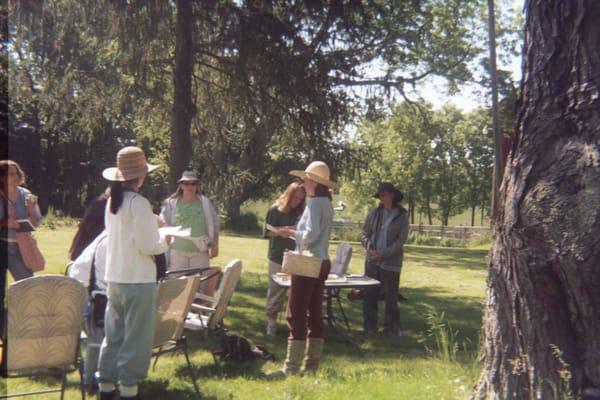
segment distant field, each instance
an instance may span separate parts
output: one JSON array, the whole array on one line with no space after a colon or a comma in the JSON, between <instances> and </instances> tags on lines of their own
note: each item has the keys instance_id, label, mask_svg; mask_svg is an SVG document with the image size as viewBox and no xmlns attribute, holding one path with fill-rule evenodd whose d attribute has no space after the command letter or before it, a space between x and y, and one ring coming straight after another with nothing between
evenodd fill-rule
<instances>
[{"instance_id":1,"label":"distant field","mask_svg":"<svg viewBox=\"0 0 600 400\"><path fill-rule=\"evenodd\" d=\"M269 208L274 200L272 201L249 201L244 204L241 209L242 212L253 212L258 218L261 225ZM358 211L352 211L350 207L343 211L335 211L335 218L343 218L355 221L363 221L365 216L368 211L368 206L363 213ZM460 214L449 218L449 226L471 226L471 212L468 210ZM482 223L480 209L477 209L475 215L475 226L485 226L489 225L489 220L486 216ZM429 224L426 215L415 215L415 224ZM334 195L333 200L334 206L338 205L339 200L347 204L351 204L346 198L340 195ZM441 221L434 218L433 223L435 226L441 224ZM375 207L378 203L374 199L371 207Z\"/></svg>"}]
</instances>

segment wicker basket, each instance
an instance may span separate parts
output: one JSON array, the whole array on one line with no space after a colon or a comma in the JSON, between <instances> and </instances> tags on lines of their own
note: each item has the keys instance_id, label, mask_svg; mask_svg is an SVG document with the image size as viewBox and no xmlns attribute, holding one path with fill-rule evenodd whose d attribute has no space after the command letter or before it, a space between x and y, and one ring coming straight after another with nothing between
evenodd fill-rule
<instances>
[{"instance_id":1,"label":"wicker basket","mask_svg":"<svg viewBox=\"0 0 600 400\"><path fill-rule=\"evenodd\" d=\"M314 278L318 278L321 271L322 259L308 254L306 252L300 253L296 251L285 251L282 264L282 272L292 275L296 275Z\"/></svg>"}]
</instances>

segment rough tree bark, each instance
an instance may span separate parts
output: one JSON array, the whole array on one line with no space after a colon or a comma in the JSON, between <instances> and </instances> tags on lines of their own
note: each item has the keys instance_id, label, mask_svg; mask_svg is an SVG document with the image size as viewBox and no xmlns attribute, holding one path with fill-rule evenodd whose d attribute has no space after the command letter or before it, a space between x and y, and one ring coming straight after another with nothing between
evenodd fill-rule
<instances>
[{"instance_id":1,"label":"rough tree bark","mask_svg":"<svg viewBox=\"0 0 600 400\"><path fill-rule=\"evenodd\" d=\"M191 147L190 127L194 112L194 108L191 97L193 17L191 0L176 0L176 35L174 81L174 100L172 114L172 133L170 149L170 165L169 182L171 190L175 189L182 172L188 167L191 155Z\"/></svg>"},{"instance_id":2,"label":"rough tree bark","mask_svg":"<svg viewBox=\"0 0 600 400\"><path fill-rule=\"evenodd\" d=\"M495 226L495 240L490 255L487 297L484 313L484 368L473 397L479 399L552 399L571 390L576 394L586 387L600 387L600 47L600 0L547 0L543 1L526 1L526 26L522 91L516 123L516 132L501 189L501 203Z\"/></svg>"}]
</instances>

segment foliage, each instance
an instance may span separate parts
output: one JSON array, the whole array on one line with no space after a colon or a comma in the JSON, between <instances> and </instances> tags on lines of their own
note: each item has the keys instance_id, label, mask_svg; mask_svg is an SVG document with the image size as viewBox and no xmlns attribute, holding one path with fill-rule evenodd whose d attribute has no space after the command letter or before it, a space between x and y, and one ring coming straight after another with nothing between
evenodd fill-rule
<instances>
[{"instance_id":1,"label":"foliage","mask_svg":"<svg viewBox=\"0 0 600 400\"><path fill-rule=\"evenodd\" d=\"M451 216L459 214L469 207L472 211L471 221L473 226L475 209L486 209L488 204L493 153L491 138L485 129L489 123L489 114L484 110L477 110L465 115L456 108L448 106L438 111L424 102L414 106L404 102L395 107L391 116L373 122L366 120L359 131L358 141L363 141L370 147L378 151L378 156L372 160L368 167L358 178L343 184L342 192L357 204L367 204L379 181L392 182L403 191L413 224L415 211L427 215L430 225L436 216L446 226Z\"/></svg>"},{"instance_id":2,"label":"foliage","mask_svg":"<svg viewBox=\"0 0 600 400\"><path fill-rule=\"evenodd\" d=\"M311 2L307 3L235 2L193 2L192 149L190 167L202 172L204 188L230 217L239 214L239 207L245 200L269 197L290 179L286 172L319 158L329 163L337 180L344 174L349 180L377 154L362 143L350 141L346 131L362 115L376 115L383 99L405 94L422 79L434 75L447 77L453 87L472 78L467 63L481 50L473 44L473 36L480 37L478 9L483 2L429 0L425 2ZM176 17L176 2L155 1L86 1L11 1L10 20L11 107L10 136L15 149L11 156L22 163L31 176L30 184L44 208L50 205L73 214L79 213L87 202L105 188L105 182L98 178L102 169L114 163L114 153L122 146L134 143L144 148L152 162L172 165L178 155L169 154L173 123L184 111L172 107ZM169 169L155 176L152 190L147 189L155 205L165 195Z\"/></svg>"},{"instance_id":3,"label":"foliage","mask_svg":"<svg viewBox=\"0 0 600 400\"><path fill-rule=\"evenodd\" d=\"M246 233L253 233L257 234L262 231L262 228L257 217L255 213L249 212L245 212L240 214L237 218L225 221L225 228L231 230L235 232Z\"/></svg>"},{"instance_id":4,"label":"foliage","mask_svg":"<svg viewBox=\"0 0 600 400\"><path fill-rule=\"evenodd\" d=\"M440 314L433 306L425 304L426 310L425 317L429 327L427 333L427 337L434 339L435 348L426 347L429 352L439 358L446 362L451 362L456 360L456 356L459 349L458 344L458 335L459 331L453 329L451 324L448 320L443 310ZM422 339L423 343L426 339Z\"/></svg>"}]
</instances>

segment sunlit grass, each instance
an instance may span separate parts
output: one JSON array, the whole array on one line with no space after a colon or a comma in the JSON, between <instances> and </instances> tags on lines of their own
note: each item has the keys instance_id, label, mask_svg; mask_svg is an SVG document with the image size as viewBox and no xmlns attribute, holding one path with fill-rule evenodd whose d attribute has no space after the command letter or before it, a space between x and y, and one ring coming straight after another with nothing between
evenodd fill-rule
<instances>
[{"instance_id":1,"label":"sunlit grass","mask_svg":"<svg viewBox=\"0 0 600 400\"><path fill-rule=\"evenodd\" d=\"M362 318L361 303L342 300L350 320L354 339L362 345L362 353L347 346L335 332L328 328L322 368L315 377L294 377L278 383L264 380L264 372L279 368L284 357L287 332L284 318L280 317L278 337L269 338L264 335L264 306L267 282L266 239L223 236L220 245L220 255L213 263L223 266L234 257L243 260L243 274L226 317L226 322L232 332L245 336L255 343L264 345L278 357L278 362L263 364L259 362L216 366L207 350L218 346L216 339L207 340L195 333L190 334L191 357L204 398L211 399L378 399L464 399L477 375L479 366L475 360L481 323L481 309L485 286L487 249L477 250L406 246L404 265L401 278L401 291L410 301L400 303L402 326L406 336L400 338L381 335L366 335L361 332ZM183 355L163 356L142 387L143 399L175 400L196 398L191 382L188 378ZM424 346L434 346L430 338L421 343L427 334L427 304L444 313L458 334L459 351L455 361L445 362L431 355ZM74 227L52 231L43 228L35 234L47 260L46 273L63 274ZM8 384L10 392L42 388L54 381L38 381L26 379L11 379ZM350 272L363 273L364 252L355 244ZM70 374L67 399L79 399L76 374ZM58 395L38 395L36 399L58 399ZM329 250L334 255L335 244Z\"/></svg>"}]
</instances>

